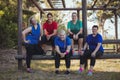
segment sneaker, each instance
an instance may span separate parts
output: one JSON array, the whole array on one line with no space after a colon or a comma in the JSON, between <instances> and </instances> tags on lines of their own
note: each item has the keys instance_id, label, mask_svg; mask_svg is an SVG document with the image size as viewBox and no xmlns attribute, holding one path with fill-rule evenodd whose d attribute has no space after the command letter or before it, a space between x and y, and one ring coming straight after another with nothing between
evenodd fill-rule
<instances>
[{"instance_id":1,"label":"sneaker","mask_svg":"<svg viewBox=\"0 0 120 80\"><path fill-rule=\"evenodd\" d=\"M69 72L68 70L64 73L68 75L69 73L70 75L70 70Z\"/></svg>"},{"instance_id":2,"label":"sneaker","mask_svg":"<svg viewBox=\"0 0 120 80\"><path fill-rule=\"evenodd\" d=\"M27 68L27 72L29 73L33 73L33 70L31 68Z\"/></svg>"},{"instance_id":3,"label":"sneaker","mask_svg":"<svg viewBox=\"0 0 120 80\"><path fill-rule=\"evenodd\" d=\"M78 71L78 73L81 73L79 74L83 73L83 68L80 68Z\"/></svg>"},{"instance_id":4,"label":"sneaker","mask_svg":"<svg viewBox=\"0 0 120 80\"><path fill-rule=\"evenodd\" d=\"M55 73L58 74L59 74L59 70L56 70Z\"/></svg>"},{"instance_id":5,"label":"sneaker","mask_svg":"<svg viewBox=\"0 0 120 80\"><path fill-rule=\"evenodd\" d=\"M90 76L94 75L93 74L92 70L89 70L87 75Z\"/></svg>"}]
</instances>

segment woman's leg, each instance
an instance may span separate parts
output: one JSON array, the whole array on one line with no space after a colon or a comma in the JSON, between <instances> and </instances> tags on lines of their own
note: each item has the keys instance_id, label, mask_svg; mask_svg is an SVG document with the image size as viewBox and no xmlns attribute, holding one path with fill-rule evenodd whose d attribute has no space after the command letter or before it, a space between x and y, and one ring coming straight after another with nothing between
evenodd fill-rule
<instances>
[{"instance_id":1,"label":"woman's leg","mask_svg":"<svg viewBox=\"0 0 120 80\"><path fill-rule=\"evenodd\" d=\"M78 52L80 50L81 51L83 47L83 38L84 38L83 34L79 34L78 37L79 38L78 41Z\"/></svg>"},{"instance_id":2,"label":"woman's leg","mask_svg":"<svg viewBox=\"0 0 120 80\"><path fill-rule=\"evenodd\" d=\"M60 55L57 53L56 52L55 59L55 66L56 70L59 70L60 62Z\"/></svg>"},{"instance_id":3,"label":"woman's leg","mask_svg":"<svg viewBox=\"0 0 120 80\"><path fill-rule=\"evenodd\" d=\"M34 53L34 45L27 44L25 47L26 47L26 60L27 68L30 68L31 60L32 56Z\"/></svg>"},{"instance_id":4,"label":"woman's leg","mask_svg":"<svg viewBox=\"0 0 120 80\"><path fill-rule=\"evenodd\" d=\"M95 54L97 55L94 57L91 56L90 59L91 59L90 64L91 68L90 66L90 69L93 69L94 66L96 61L96 57L99 57L103 55L103 52L99 51Z\"/></svg>"},{"instance_id":5,"label":"woman's leg","mask_svg":"<svg viewBox=\"0 0 120 80\"><path fill-rule=\"evenodd\" d=\"M80 67L79 72L81 73L84 69L84 65L87 60L91 55L91 51L89 50L85 50L84 54L82 55L80 55Z\"/></svg>"},{"instance_id":6,"label":"woman's leg","mask_svg":"<svg viewBox=\"0 0 120 80\"><path fill-rule=\"evenodd\" d=\"M88 76L89 74L91 76L93 71L94 65L95 67L96 57L99 57L103 55L103 52L99 51L95 54L97 55L94 57L91 56L90 59L90 68L88 72Z\"/></svg>"}]
</instances>

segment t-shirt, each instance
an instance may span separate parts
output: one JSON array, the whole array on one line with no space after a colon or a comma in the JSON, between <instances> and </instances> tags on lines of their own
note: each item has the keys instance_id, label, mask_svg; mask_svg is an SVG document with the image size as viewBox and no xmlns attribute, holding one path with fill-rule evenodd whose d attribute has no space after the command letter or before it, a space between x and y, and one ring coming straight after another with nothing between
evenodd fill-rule
<instances>
[{"instance_id":1,"label":"t-shirt","mask_svg":"<svg viewBox=\"0 0 120 80\"><path fill-rule=\"evenodd\" d=\"M98 34L94 37L93 38L93 34L91 34L87 36L86 41L88 43L89 47L90 50L94 51L96 48L98 43L102 43L103 41L102 36L99 34ZM100 51L104 52L103 46L101 45L98 51Z\"/></svg>"},{"instance_id":2,"label":"t-shirt","mask_svg":"<svg viewBox=\"0 0 120 80\"><path fill-rule=\"evenodd\" d=\"M50 22L49 24L47 20L43 25L43 29L46 29L48 35L52 34L54 31L55 29L56 31L58 26L57 22L53 21L50 25Z\"/></svg>"},{"instance_id":3,"label":"t-shirt","mask_svg":"<svg viewBox=\"0 0 120 80\"><path fill-rule=\"evenodd\" d=\"M70 31L74 33L75 34L77 34L80 30L82 27L82 21L78 20L77 20L76 24L72 24L74 23L71 21L68 22L67 28L71 30Z\"/></svg>"},{"instance_id":4,"label":"t-shirt","mask_svg":"<svg viewBox=\"0 0 120 80\"><path fill-rule=\"evenodd\" d=\"M34 28L34 26L30 26L32 27L32 31L26 36L26 40L29 40L30 41L29 44L38 44L40 35L40 26L41 25L37 24L37 29Z\"/></svg>"},{"instance_id":5,"label":"t-shirt","mask_svg":"<svg viewBox=\"0 0 120 80\"><path fill-rule=\"evenodd\" d=\"M60 50L61 53L64 53L66 51L67 47L67 46L71 45L71 39L69 37L65 37L67 38L63 41L60 39L61 38L57 36L55 39L54 44L55 42L55 46L58 46Z\"/></svg>"}]
</instances>

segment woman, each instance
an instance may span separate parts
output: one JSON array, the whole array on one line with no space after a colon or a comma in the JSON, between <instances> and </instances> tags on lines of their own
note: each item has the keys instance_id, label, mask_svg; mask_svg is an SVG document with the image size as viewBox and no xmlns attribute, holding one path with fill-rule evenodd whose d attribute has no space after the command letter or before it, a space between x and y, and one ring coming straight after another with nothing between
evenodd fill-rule
<instances>
[{"instance_id":1,"label":"woman","mask_svg":"<svg viewBox=\"0 0 120 80\"><path fill-rule=\"evenodd\" d=\"M58 74L59 74L60 58L65 58L66 66L67 70L66 70L65 74L69 74L70 72L70 57L72 53L71 48L71 41L69 37L66 37L66 34L64 30L60 30L58 34L58 37L55 38L55 48L56 52L55 59L55 66L56 70L55 73Z\"/></svg>"},{"instance_id":2,"label":"woman","mask_svg":"<svg viewBox=\"0 0 120 80\"><path fill-rule=\"evenodd\" d=\"M47 16L48 19L47 20L43 25L44 34L42 38L42 43L45 44L47 42L51 42L52 45L52 49L53 51L55 46L54 45L54 40L57 33L57 29L58 25L57 22L53 21L53 17L52 13L48 13Z\"/></svg>"},{"instance_id":3,"label":"woman","mask_svg":"<svg viewBox=\"0 0 120 80\"><path fill-rule=\"evenodd\" d=\"M83 66L87 59L90 58L90 68L88 72L88 74L90 77L93 73L93 68L95 64L96 58L97 57L99 57L103 55L104 50L102 46L102 42L103 42L102 36L98 33L98 26L96 25L95 24L92 28L92 34L88 35L86 39L86 42L83 49L80 53L80 67L79 72L82 73L84 69L83 70ZM88 46L89 49L87 49Z\"/></svg>"},{"instance_id":4,"label":"woman","mask_svg":"<svg viewBox=\"0 0 120 80\"><path fill-rule=\"evenodd\" d=\"M23 40L25 44L26 50L26 60L27 68L27 72L30 72L31 74L32 71L30 67L31 59L33 54L44 54L44 52L40 46L38 46L39 41L41 38L41 27L40 26L34 18L33 17L31 18L30 19L31 26L27 28L22 32Z\"/></svg>"},{"instance_id":5,"label":"woman","mask_svg":"<svg viewBox=\"0 0 120 80\"><path fill-rule=\"evenodd\" d=\"M67 28L68 28L69 37L70 37L72 41L72 46L73 52L74 54L74 40L78 40L78 51L82 51L81 50L83 46L83 36L84 38L82 31L83 33L82 28L82 22L81 21L77 19L77 13L73 12L72 15L72 20L68 22Z\"/></svg>"}]
</instances>

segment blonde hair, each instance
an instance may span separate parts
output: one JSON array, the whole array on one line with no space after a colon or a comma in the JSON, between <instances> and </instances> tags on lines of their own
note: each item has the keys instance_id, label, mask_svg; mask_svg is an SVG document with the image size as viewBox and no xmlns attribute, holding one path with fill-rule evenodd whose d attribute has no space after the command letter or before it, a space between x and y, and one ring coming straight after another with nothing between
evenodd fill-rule
<instances>
[{"instance_id":1,"label":"blonde hair","mask_svg":"<svg viewBox=\"0 0 120 80\"><path fill-rule=\"evenodd\" d=\"M65 30L62 30L62 29L58 31L58 35L62 34L65 35L66 35L66 34Z\"/></svg>"}]
</instances>

